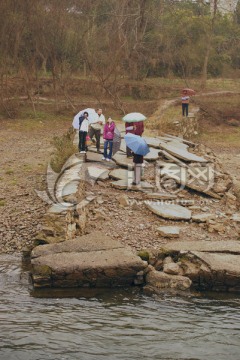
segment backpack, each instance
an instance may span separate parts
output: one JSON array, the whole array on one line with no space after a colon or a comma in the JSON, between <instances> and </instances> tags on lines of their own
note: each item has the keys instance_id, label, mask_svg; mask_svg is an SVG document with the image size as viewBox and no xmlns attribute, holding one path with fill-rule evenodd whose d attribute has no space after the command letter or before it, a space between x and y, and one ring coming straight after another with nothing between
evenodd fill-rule
<instances>
[{"instance_id":1,"label":"backpack","mask_svg":"<svg viewBox=\"0 0 240 360\"><path fill-rule=\"evenodd\" d=\"M80 130L82 123L85 118L83 115L79 117L79 130Z\"/></svg>"}]
</instances>

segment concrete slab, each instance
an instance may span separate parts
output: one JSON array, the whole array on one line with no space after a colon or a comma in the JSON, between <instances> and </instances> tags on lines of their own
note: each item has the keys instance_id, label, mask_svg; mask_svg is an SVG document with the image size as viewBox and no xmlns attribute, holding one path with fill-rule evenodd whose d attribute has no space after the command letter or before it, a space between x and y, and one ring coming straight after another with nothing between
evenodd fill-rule
<instances>
[{"instance_id":1,"label":"concrete slab","mask_svg":"<svg viewBox=\"0 0 240 360\"><path fill-rule=\"evenodd\" d=\"M66 214L67 210L72 206L74 206L70 203L64 203L64 205L60 204L55 204L50 207L47 212L51 214Z\"/></svg>"},{"instance_id":2,"label":"concrete slab","mask_svg":"<svg viewBox=\"0 0 240 360\"><path fill-rule=\"evenodd\" d=\"M179 237L180 233L180 228L175 226L161 226L156 229L159 234L164 237L171 238L175 238Z\"/></svg>"},{"instance_id":3,"label":"concrete slab","mask_svg":"<svg viewBox=\"0 0 240 360\"><path fill-rule=\"evenodd\" d=\"M133 159L131 158L127 158L126 155L123 155L119 153L118 153L113 156L113 160L115 161L117 165L127 168L131 170L133 170L134 165L133 164Z\"/></svg>"},{"instance_id":4,"label":"concrete slab","mask_svg":"<svg viewBox=\"0 0 240 360\"><path fill-rule=\"evenodd\" d=\"M150 161L154 161L158 160L159 156L159 150L152 147L149 147L150 152L146 155L144 157L145 160Z\"/></svg>"},{"instance_id":5,"label":"concrete slab","mask_svg":"<svg viewBox=\"0 0 240 360\"><path fill-rule=\"evenodd\" d=\"M225 253L229 253L240 254L240 241L227 240L217 241L209 241L200 240L196 241L182 241L172 242L165 245L164 247L166 250L175 251L173 252L182 251L193 251L206 252Z\"/></svg>"},{"instance_id":6,"label":"concrete slab","mask_svg":"<svg viewBox=\"0 0 240 360\"><path fill-rule=\"evenodd\" d=\"M172 143L165 144L161 143L160 146L161 149L165 150L174 156L185 161L192 162L208 162L208 160L207 160L202 157L196 155L189 152L185 149L183 147L184 144L179 142L175 143L171 142Z\"/></svg>"},{"instance_id":7,"label":"concrete slab","mask_svg":"<svg viewBox=\"0 0 240 360\"><path fill-rule=\"evenodd\" d=\"M240 223L240 213L236 213L234 214L233 214L231 219L235 222L236 222Z\"/></svg>"},{"instance_id":8,"label":"concrete slab","mask_svg":"<svg viewBox=\"0 0 240 360\"><path fill-rule=\"evenodd\" d=\"M63 172L63 173L55 185L56 191L55 191L57 202L61 203L64 196L72 195L72 194L76 193L78 188L78 184L80 180L80 173L83 165L82 162L78 162L80 163L76 163L76 165L69 168Z\"/></svg>"},{"instance_id":9,"label":"concrete slab","mask_svg":"<svg viewBox=\"0 0 240 360\"><path fill-rule=\"evenodd\" d=\"M153 190L154 186L147 182L143 181L138 185L131 185L131 184L133 180L129 178L128 181L122 180L115 181L110 183L113 187L118 189L125 190L143 191L149 190Z\"/></svg>"},{"instance_id":10,"label":"concrete slab","mask_svg":"<svg viewBox=\"0 0 240 360\"><path fill-rule=\"evenodd\" d=\"M102 160L103 154L91 152L88 151L86 155L86 161L89 162L101 162Z\"/></svg>"},{"instance_id":11,"label":"concrete slab","mask_svg":"<svg viewBox=\"0 0 240 360\"><path fill-rule=\"evenodd\" d=\"M68 196L76 194L78 190L79 182L78 180L74 180L72 181L68 183L67 183L65 187L63 187L62 192L62 197Z\"/></svg>"},{"instance_id":12,"label":"concrete slab","mask_svg":"<svg viewBox=\"0 0 240 360\"><path fill-rule=\"evenodd\" d=\"M99 166L95 166L91 165L93 166L88 166L88 174L90 177L91 178L95 180L100 179L98 180L103 180L103 181L108 179L109 177L109 170L104 167Z\"/></svg>"},{"instance_id":13,"label":"concrete slab","mask_svg":"<svg viewBox=\"0 0 240 360\"><path fill-rule=\"evenodd\" d=\"M200 259L206 264L208 265L212 272L217 272L224 273L229 274L233 275L234 274L239 277L240 277L240 255L226 254L213 253L197 252L191 252ZM238 281L239 283L239 278Z\"/></svg>"},{"instance_id":14,"label":"concrete slab","mask_svg":"<svg viewBox=\"0 0 240 360\"><path fill-rule=\"evenodd\" d=\"M161 166L161 170L160 175L171 179L175 180L177 184L181 184L182 187L186 187L205 194L217 199L221 199L221 197L211 189L214 183L214 173L211 167L207 168L203 167L197 167L197 168L190 166L186 168L174 163L158 162Z\"/></svg>"},{"instance_id":15,"label":"concrete slab","mask_svg":"<svg viewBox=\"0 0 240 360\"><path fill-rule=\"evenodd\" d=\"M159 149L160 147L159 148L160 140L162 140L156 137L147 137L145 136L143 137L146 142L148 145L149 146L153 148Z\"/></svg>"},{"instance_id":16,"label":"concrete slab","mask_svg":"<svg viewBox=\"0 0 240 360\"><path fill-rule=\"evenodd\" d=\"M172 200L177 199L177 196L173 194L167 193L162 193L158 192L160 193L149 193L145 195L145 198L148 199L167 200Z\"/></svg>"},{"instance_id":17,"label":"concrete slab","mask_svg":"<svg viewBox=\"0 0 240 360\"><path fill-rule=\"evenodd\" d=\"M117 180L124 180L126 182L130 178L132 182L133 176L134 176L133 171L127 170L129 169L123 169L119 168L117 169L111 170L109 173L109 177L110 177Z\"/></svg>"},{"instance_id":18,"label":"concrete slab","mask_svg":"<svg viewBox=\"0 0 240 360\"><path fill-rule=\"evenodd\" d=\"M166 204L163 202L157 202L145 201L147 208L157 215L164 218L168 219L177 220L190 220L191 218L191 211L184 207L179 205L171 204Z\"/></svg>"},{"instance_id":19,"label":"concrete slab","mask_svg":"<svg viewBox=\"0 0 240 360\"><path fill-rule=\"evenodd\" d=\"M192 219L193 221L201 223L202 222L207 222L209 220L215 219L216 217L216 215L214 214L206 213L202 213L200 214L196 214L192 216Z\"/></svg>"},{"instance_id":20,"label":"concrete slab","mask_svg":"<svg viewBox=\"0 0 240 360\"><path fill-rule=\"evenodd\" d=\"M95 231L91 233L81 236L80 236L73 240L64 241L60 243L56 244L38 246L33 249L31 256L32 259L39 257L58 253L69 252L69 253L74 252L86 252L107 250L114 249L124 248L125 247L122 243L107 236L103 233L99 231Z\"/></svg>"},{"instance_id":21,"label":"concrete slab","mask_svg":"<svg viewBox=\"0 0 240 360\"><path fill-rule=\"evenodd\" d=\"M33 284L35 288L48 287L110 287L129 286L133 284L139 272L144 270L147 266L147 263L143 261L127 247L123 247L121 243L105 236L103 233L96 232L86 236L56 244L39 246L33 250L31 259L32 269L31 275L33 280Z\"/></svg>"},{"instance_id":22,"label":"concrete slab","mask_svg":"<svg viewBox=\"0 0 240 360\"><path fill-rule=\"evenodd\" d=\"M79 158L78 155L79 153L75 154L74 154L68 158L68 159L64 164L61 171L62 171L62 172L71 167L81 164L83 162L83 158Z\"/></svg>"}]
</instances>

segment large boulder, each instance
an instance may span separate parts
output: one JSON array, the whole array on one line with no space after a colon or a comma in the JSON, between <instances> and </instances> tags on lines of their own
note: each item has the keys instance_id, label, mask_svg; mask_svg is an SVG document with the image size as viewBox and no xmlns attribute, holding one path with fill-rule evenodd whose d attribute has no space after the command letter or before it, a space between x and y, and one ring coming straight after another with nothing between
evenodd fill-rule
<instances>
[{"instance_id":1,"label":"large boulder","mask_svg":"<svg viewBox=\"0 0 240 360\"><path fill-rule=\"evenodd\" d=\"M149 272L148 272L146 276L146 284L154 288L161 289L172 289L179 290L183 291L189 289L192 283L190 279L186 277L178 275L170 275L163 272L155 271L157 270L153 270Z\"/></svg>"}]
</instances>

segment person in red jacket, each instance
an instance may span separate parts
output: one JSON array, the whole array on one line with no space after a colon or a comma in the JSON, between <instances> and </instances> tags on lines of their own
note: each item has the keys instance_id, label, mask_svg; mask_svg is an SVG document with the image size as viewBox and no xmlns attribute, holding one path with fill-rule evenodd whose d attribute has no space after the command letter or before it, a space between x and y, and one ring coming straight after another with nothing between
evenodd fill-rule
<instances>
[{"instance_id":1,"label":"person in red jacket","mask_svg":"<svg viewBox=\"0 0 240 360\"><path fill-rule=\"evenodd\" d=\"M110 161L112 157L113 140L114 136L115 124L111 118L112 117L109 117L106 124L105 124L103 132L104 146L104 155L102 159L105 160ZM107 153L107 150L109 146L109 153Z\"/></svg>"},{"instance_id":2,"label":"person in red jacket","mask_svg":"<svg viewBox=\"0 0 240 360\"><path fill-rule=\"evenodd\" d=\"M129 133L136 134L134 135L142 136L142 135L144 131L144 125L143 121L138 121L140 122L127 123L126 121L125 126L126 134ZM127 146L126 149L127 157L132 157L133 155L131 149L130 150Z\"/></svg>"},{"instance_id":3,"label":"person in red jacket","mask_svg":"<svg viewBox=\"0 0 240 360\"><path fill-rule=\"evenodd\" d=\"M134 134L139 136L143 136L142 135L144 131L144 122L142 121L138 121L140 122L136 122L134 123L135 129Z\"/></svg>"}]
</instances>

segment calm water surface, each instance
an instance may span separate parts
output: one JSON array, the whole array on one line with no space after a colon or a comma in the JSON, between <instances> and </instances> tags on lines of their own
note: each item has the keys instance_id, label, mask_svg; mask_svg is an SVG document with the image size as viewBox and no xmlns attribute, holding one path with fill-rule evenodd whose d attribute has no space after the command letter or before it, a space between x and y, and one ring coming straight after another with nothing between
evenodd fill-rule
<instances>
[{"instance_id":1,"label":"calm water surface","mask_svg":"<svg viewBox=\"0 0 240 360\"><path fill-rule=\"evenodd\" d=\"M136 291L107 292L98 294L90 298L83 297L80 293L68 298L61 298L59 293L56 298L48 298L48 293L42 293L37 297L33 297L28 286L27 273L21 271L21 258L10 256L0 256L0 360L35 360L56 359L60 360L75 359L86 360L117 359L150 359L177 360L181 359L240 360L240 297L233 295L229 297L217 295L206 295L186 297L168 296L149 298Z\"/></svg>"}]
</instances>

